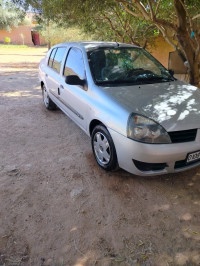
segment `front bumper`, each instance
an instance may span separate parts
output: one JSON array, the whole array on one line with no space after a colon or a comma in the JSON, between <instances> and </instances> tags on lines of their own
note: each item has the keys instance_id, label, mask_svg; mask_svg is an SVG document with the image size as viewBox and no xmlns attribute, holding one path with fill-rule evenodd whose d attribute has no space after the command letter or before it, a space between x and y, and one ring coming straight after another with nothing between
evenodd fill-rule
<instances>
[{"instance_id":1,"label":"front bumper","mask_svg":"<svg viewBox=\"0 0 200 266\"><path fill-rule=\"evenodd\" d=\"M108 128L115 145L119 166L121 168L133 174L143 176L150 176L183 171L200 165L200 161L190 164L184 163L188 154L196 151L200 149L200 128L197 132L196 140L191 142L173 144L148 144L137 142L126 137L109 128ZM152 164L167 164L160 170L147 170L143 171L137 168L134 161L142 162Z\"/></svg>"}]
</instances>

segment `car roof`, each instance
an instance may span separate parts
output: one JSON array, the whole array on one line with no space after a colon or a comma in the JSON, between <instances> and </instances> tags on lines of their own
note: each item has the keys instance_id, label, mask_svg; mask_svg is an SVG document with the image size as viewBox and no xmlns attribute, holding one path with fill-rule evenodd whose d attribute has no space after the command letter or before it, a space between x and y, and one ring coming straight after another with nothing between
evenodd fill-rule
<instances>
[{"instance_id":1,"label":"car roof","mask_svg":"<svg viewBox=\"0 0 200 266\"><path fill-rule=\"evenodd\" d=\"M86 48L84 49L87 51L88 51L100 48L107 47L105 48L120 47L132 48L135 47L139 48L141 47L132 44L120 43L116 42L112 42L94 41L80 41L76 42L71 42L61 43L53 47L73 46Z\"/></svg>"}]
</instances>

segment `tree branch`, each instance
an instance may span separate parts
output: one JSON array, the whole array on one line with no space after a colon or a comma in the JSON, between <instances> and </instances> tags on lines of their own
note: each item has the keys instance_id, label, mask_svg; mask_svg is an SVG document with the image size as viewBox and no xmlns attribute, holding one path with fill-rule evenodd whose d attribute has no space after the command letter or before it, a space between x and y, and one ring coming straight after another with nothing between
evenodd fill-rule
<instances>
[{"instance_id":1,"label":"tree branch","mask_svg":"<svg viewBox=\"0 0 200 266\"><path fill-rule=\"evenodd\" d=\"M172 31L176 31L177 29L177 28L174 24L163 19L155 18L154 17L154 21L151 22L161 25L159 26L161 26L171 29Z\"/></svg>"},{"instance_id":2,"label":"tree branch","mask_svg":"<svg viewBox=\"0 0 200 266\"><path fill-rule=\"evenodd\" d=\"M161 26L171 29L172 31L176 31L177 30L175 25L172 23L163 19L157 18L156 18L154 13L153 19L150 15L149 15L144 6L139 0L132 0L133 4L127 3L128 2L121 0L123 1L118 0L117 1L121 3L124 8L127 12L135 17L144 19L153 23L159 24ZM137 7L138 11L138 13L135 12L128 7ZM158 2L157 9L159 5L159 3ZM150 4L150 1L148 0L149 2ZM153 13L153 8L152 11ZM152 8L152 5L151 6Z\"/></svg>"},{"instance_id":3,"label":"tree branch","mask_svg":"<svg viewBox=\"0 0 200 266\"><path fill-rule=\"evenodd\" d=\"M117 11L113 8L112 9L113 11L116 15L121 25L121 27L125 28L124 27L124 26L120 16ZM126 23L126 22L125 21L125 23Z\"/></svg>"},{"instance_id":4,"label":"tree branch","mask_svg":"<svg viewBox=\"0 0 200 266\"><path fill-rule=\"evenodd\" d=\"M194 20L200 17L200 14L198 14L191 19Z\"/></svg>"},{"instance_id":5,"label":"tree branch","mask_svg":"<svg viewBox=\"0 0 200 266\"><path fill-rule=\"evenodd\" d=\"M151 0L147 0L150 10L151 19L153 22L154 18L154 15L152 5L150 1Z\"/></svg>"},{"instance_id":6,"label":"tree branch","mask_svg":"<svg viewBox=\"0 0 200 266\"><path fill-rule=\"evenodd\" d=\"M138 13L133 12L131 9L129 9L125 3L121 3L125 10L126 11L130 14L134 16L134 17L141 18L142 16Z\"/></svg>"},{"instance_id":7,"label":"tree branch","mask_svg":"<svg viewBox=\"0 0 200 266\"><path fill-rule=\"evenodd\" d=\"M150 20L150 17L147 11L146 10L145 6L138 0L132 0L133 4L134 7L134 3L138 9L145 19L148 21Z\"/></svg>"},{"instance_id":8,"label":"tree branch","mask_svg":"<svg viewBox=\"0 0 200 266\"><path fill-rule=\"evenodd\" d=\"M176 50L184 63L186 61L186 57L185 56L182 52L178 47L178 46L173 43L168 36L164 29L158 25L157 26L160 31L161 31L164 38L175 50L175 52Z\"/></svg>"},{"instance_id":9,"label":"tree branch","mask_svg":"<svg viewBox=\"0 0 200 266\"><path fill-rule=\"evenodd\" d=\"M138 24L135 29L133 37L134 40L136 37L139 26L139 24ZM130 28L130 25L129 26Z\"/></svg>"},{"instance_id":10,"label":"tree branch","mask_svg":"<svg viewBox=\"0 0 200 266\"><path fill-rule=\"evenodd\" d=\"M193 40L192 40L188 29L187 12L181 0L174 0L174 4L176 13L177 14L178 22L177 32L177 36L179 39L179 41L182 40L181 42L184 48L183 50L187 49L188 51L188 53L195 52L196 48L194 43ZM185 40L186 39L189 41L185 42Z\"/></svg>"},{"instance_id":11,"label":"tree branch","mask_svg":"<svg viewBox=\"0 0 200 266\"><path fill-rule=\"evenodd\" d=\"M123 28L124 32L124 37L126 32L126 34L127 34L133 44L140 46L140 44L134 40L134 37L132 37L132 28L130 33L127 28L127 20L125 20L125 26L123 23L120 17L120 16L117 11L113 9L113 13L114 11L115 13L118 18L122 28ZM128 23L128 27L130 30L130 23ZM137 32L137 30L139 26L139 24L136 28L136 30ZM135 33L134 36L136 35L136 31Z\"/></svg>"},{"instance_id":12,"label":"tree branch","mask_svg":"<svg viewBox=\"0 0 200 266\"><path fill-rule=\"evenodd\" d=\"M170 40L167 34L165 29L160 25L159 24L155 24L157 27L161 32L165 40L176 50L177 50L177 46Z\"/></svg>"},{"instance_id":13,"label":"tree branch","mask_svg":"<svg viewBox=\"0 0 200 266\"><path fill-rule=\"evenodd\" d=\"M114 26L110 18L108 17L104 14L103 15L103 16L108 22L114 32L117 33L118 36L122 38L123 38L123 36Z\"/></svg>"},{"instance_id":14,"label":"tree branch","mask_svg":"<svg viewBox=\"0 0 200 266\"><path fill-rule=\"evenodd\" d=\"M155 15L156 17L158 10L161 0L159 0L156 6Z\"/></svg>"},{"instance_id":15,"label":"tree branch","mask_svg":"<svg viewBox=\"0 0 200 266\"><path fill-rule=\"evenodd\" d=\"M188 29L189 27L188 32L190 33L194 32L194 27L193 22L190 16L186 7L182 1L181 2L181 3L184 9L189 23L187 25ZM193 47L195 51L196 47L194 46L199 46L199 43L197 39L197 35L195 34L194 33L194 38L191 38L191 42L193 43L194 47Z\"/></svg>"}]
</instances>

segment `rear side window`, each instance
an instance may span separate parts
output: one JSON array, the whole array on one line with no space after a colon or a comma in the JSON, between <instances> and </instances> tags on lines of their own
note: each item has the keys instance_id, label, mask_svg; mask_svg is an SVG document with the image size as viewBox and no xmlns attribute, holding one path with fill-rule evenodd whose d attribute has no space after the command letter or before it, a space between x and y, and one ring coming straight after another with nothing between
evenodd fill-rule
<instances>
[{"instance_id":1,"label":"rear side window","mask_svg":"<svg viewBox=\"0 0 200 266\"><path fill-rule=\"evenodd\" d=\"M66 49L65 47L61 47L57 49L53 62L52 68L56 70L58 72L60 72L61 65L63 57L65 53Z\"/></svg>"},{"instance_id":2,"label":"rear side window","mask_svg":"<svg viewBox=\"0 0 200 266\"><path fill-rule=\"evenodd\" d=\"M71 48L70 50L65 64L64 73L65 76L71 75L75 75L80 76L78 77L82 79L85 78L85 71L83 57L81 50L76 48Z\"/></svg>"},{"instance_id":3,"label":"rear side window","mask_svg":"<svg viewBox=\"0 0 200 266\"><path fill-rule=\"evenodd\" d=\"M53 60L57 49L56 47L55 49L53 49L49 58L48 64L51 68L52 66Z\"/></svg>"}]
</instances>

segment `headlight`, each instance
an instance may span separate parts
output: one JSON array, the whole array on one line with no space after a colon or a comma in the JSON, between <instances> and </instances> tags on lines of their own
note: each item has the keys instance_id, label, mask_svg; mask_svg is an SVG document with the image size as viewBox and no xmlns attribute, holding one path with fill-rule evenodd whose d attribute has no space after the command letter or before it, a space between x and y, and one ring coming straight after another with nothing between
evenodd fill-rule
<instances>
[{"instance_id":1,"label":"headlight","mask_svg":"<svg viewBox=\"0 0 200 266\"><path fill-rule=\"evenodd\" d=\"M171 140L168 134L163 127L158 124L152 120L143 116L136 114L132 114L129 118L128 122L127 131L127 136L132 139L135 140L146 143L158 143L162 144L171 143Z\"/></svg>"}]
</instances>

